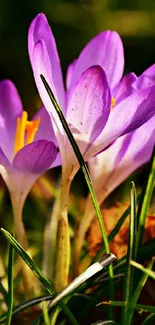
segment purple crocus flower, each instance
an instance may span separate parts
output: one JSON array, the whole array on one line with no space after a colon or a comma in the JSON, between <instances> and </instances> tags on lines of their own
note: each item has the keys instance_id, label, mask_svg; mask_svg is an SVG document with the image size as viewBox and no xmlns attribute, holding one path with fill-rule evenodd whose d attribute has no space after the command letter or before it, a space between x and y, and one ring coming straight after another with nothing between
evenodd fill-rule
<instances>
[{"instance_id":1,"label":"purple crocus flower","mask_svg":"<svg viewBox=\"0 0 155 325\"><path fill-rule=\"evenodd\" d=\"M29 53L34 75L39 92L44 104L52 119L62 158L62 162L63 168L68 170L69 175L77 163L71 148L67 140L58 117L52 105L48 95L40 78L40 74L44 75L61 107L76 140L86 160L103 150L119 137L134 130L142 125L154 115L155 111L154 98L155 98L154 87L150 87L142 90L128 93L122 89L121 94L121 100L117 101L113 98L116 93L122 77L124 66L124 61L123 46L119 35L115 32L107 31L101 33L97 36L84 48L79 57L68 69L67 78L67 93L64 89L59 59L54 38L45 16L40 14L32 21L29 31ZM111 110L111 106L115 104L115 109Z\"/></svg>"},{"instance_id":2,"label":"purple crocus flower","mask_svg":"<svg viewBox=\"0 0 155 325\"><path fill-rule=\"evenodd\" d=\"M133 131L149 120L155 113L155 86L140 90L129 91L122 89L121 98L118 102L114 98L121 80L124 68L124 59L123 46L120 37L116 32L106 31L99 34L85 47L78 58L69 67L67 74L67 91L65 91L63 83L59 57L57 51L55 40L46 18L43 14L39 14L32 22L29 29L28 44L30 59L34 74L35 81L42 100L52 120L62 159L62 184L60 209L61 213L59 223L61 223L61 232L64 233L67 226L67 213L68 195L71 181L79 167L78 163L71 146L66 136L58 117L41 80L40 75L43 75L51 88L63 112L83 156L86 161L112 144L117 138ZM60 278L61 265L57 267L58 274L57 278ZM68 246L69 239L65 243L58 246ZM67 278L67 272L63 271L64 275L63 280ZM60 285L58 290L62 290L63 286ZM65 265L65 270L70 266ZM116 109L111 109L114 105ZM66 259L68 264L68 256Z\"/></svg>"},{"instance_id":3,"label":"purple crocus flower","mask_svg":"<svg viewBox=\"0 0 155 325\"><path fill-rule=\"evenodd\" d=\"M102 152L89 160L88 163L91 176L97 197L99 205L101 205L108 195L130 175L139 167L146 163L150 159L155 143L155 116L154 116L140 127L134 131L117 139L107 150ZM115 91L115 95L116 101L119 101L122 93L126 92L131 93L141 89L147 88L155 84L155 65L150 67L150 68L143 72L141 76L137 78L137 76L133 73L126 75ZM85 235L95 215L95 213L90 196L88 196L84 215L77 231L75 239L75 262L77 273L78 273L80 253L84 241Z\"/></svg>"},{"instance_id":4,"label":"purple crocus flower","mask_svg":"<svg viewBox=\"0 0 155 325\"><path fill-rule=\"evenodd\" d=\"M52 127L50 119L46 110L43 108L39 111L30 123L27 119L27 113L22 110L22 104L19 95L14 85L11 81L5 80L0 82L0 137L1 141L0 152L0 172L9 190L12 202L14 212L15 224L15 232L20 243L26 246L24 231L22 224L22 211L26 196L36 179L44 172L52 166L54 167L60 163L60 156L57 157L56 140Z\"/></svg>"}]
</instances>

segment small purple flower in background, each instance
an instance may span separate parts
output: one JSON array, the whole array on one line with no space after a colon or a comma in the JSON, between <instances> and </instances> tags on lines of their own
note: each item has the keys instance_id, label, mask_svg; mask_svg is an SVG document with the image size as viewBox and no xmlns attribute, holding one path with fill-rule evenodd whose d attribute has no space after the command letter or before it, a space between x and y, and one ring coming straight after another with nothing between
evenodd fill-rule
<instances>
[{"instance_id":1,"label":"small purple flower in background","mask_svg":"<svg viewBox=\"0 0 155 325\"><path fill-rule=\"evenodd\" d=\"M155 114L150 120L134 131L117 139L108 149L97 155L88 161L88 165L95 190L99 204L100 206L108 195L130 175L139 167L149 161L155 144ZM135 74L132 73L124 77L122 81L115 91L116 100L119 101L122 93L128 92L129 93L155 85L155 65L153 65L137 78ZM77 273L78 273L80 254L86 233L95 215L95 213L90 196L88 196L84 215L77 231L75 238L75 262Z\"/></svg>"},{"instance_id":2,"label":"small purple flower in background","mask_svg":"<svg viewBox=\"0 0 155 325\"><path fill-rule=\"evenodd\" d=\"M37 87L42 100L52 120L62 159L62 185L60 209L61 212L59 224L62 221L61 229L67 234L64 229L68 226L67 211L68 197L71 182L79 167L77 160L60 122L58 117L41 80L40 75L43 75L51 88L61 108L76 141L85 160L86 161L95 155L104 150L116 140L117 138L133 131L149 120L155 113L155 86L140 90L132 89L127 90L128 79L135 79L134 74L130 74L125 81L121 81L124 68L124 54L122 42L119 36L116 32L106 31L101 33L88 43L79 56L69 67L67 74L67 92L64 88L60 63L54 38L46 18L43 14L39 14L32 22L29 31L28 44L30 59L32 66ZM63 280L59 279L58 290L62 290L63 286L67 284L67 271L62 271L64 274ZM69 270L69 258L66 258L65 270ZM58 261L58 278L60 278L60 272L61 266ZM118 103L116 97L118 91L120 92ZM65 246L69 246L69 237L66 241ZM121 82L121 91L119 87Z\"/></svg>"},{"instance_id":3,"label":"small purple flower in background","mask_svg":"<svg viewBox=\"0 0 155 325\"><path fill-rule=\"evenodd\" d=\"M14 213L15 225L15 231L18 241L26 248L25 234L22 222L22 210L27 195L30 189L37 178L48 169L57 165L60 164L60 156L57 157L56 140L52 127L51 121L45 109L43 108L39 111L31 122L27 120L27 113L22 110L22 103L15 87L11 81L6 80L0 82L0 138L1 142L0 151L0 172L9 190L11 198Z\"/></svg>"}]
</instances>

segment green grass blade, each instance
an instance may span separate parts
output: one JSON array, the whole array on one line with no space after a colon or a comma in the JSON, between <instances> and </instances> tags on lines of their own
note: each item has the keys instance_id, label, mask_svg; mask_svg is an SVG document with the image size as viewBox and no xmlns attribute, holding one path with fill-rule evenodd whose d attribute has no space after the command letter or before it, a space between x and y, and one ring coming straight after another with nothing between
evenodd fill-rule
<instances>
[{"instance_id":1,"label":"green grass blade","mask_svg":"<svg viewBox=\"0 0 155 325\"><path fill-rule=\"evenodd\" d=\"M154 323L151 321L155 320L155 313L153 313L149 315L142 324L143 325L151 325Z\"/></svg>"},{"instance_id":2,"label":"green grass blade","mask_svg":"<svg viewBox=\"0 0 155 325\"><path fill-rule=\"evenodd\" d=\"M106 253L110 253L110 251L108 239L103 221L102 216L100 209L95 193L92 182L90 177L89 172L82 155L76 142L69 128L61 109L56 100L48 84L43 75L40 75L41 79L44 85L52 103L56 111L64 129L71 144L77 158L79 162L80 168L81 168L85 178L95 209L98 219L100 226L104 244L105 246ZM114 293L113 274L113 268L111 264L109 267L109 275L111 280L110 283L110 296L113 297Z\"/></svg>"},{"instance_id":3,"label":"green grass blade","mask_svg":"<svg viewBox=\"0 0 155 325\"><path fill-rule=\"evenodd\" d=\"M43 319L45 325L50 325L50 321L48 311L48 307L45 301L43 301L42 305Z\"/></svg>"},{"instance_id":4,"label":"green grass blade","mask_svg":"<svg viewBox=\"0 0 155 325\"><path fill-rule=\"evenodd\" d=\"M124 324L127 325L131 325L133 315L136 304L142 289L144 286L147 280L148 276L148 274L146 273L144 273L141 278L136 288L132 298L131 301L130 307L127 310L127 311ZM147 268L151 270L153 266L154 261L152 260L148 265L148 267Z\"/></svg>"},{"instance_id":5,"label":"green grass blade","mask_svg":"<svg viewBox=\"0 0 155 325\"><path fill-rule=\"evenodd\" d=\"M131 210L131 206L129 206L125 211L121 217L118 221L116 225L109 235L108 238L109 243L113 242L112 241L119 231L124 222L128 216ZM103 244L101 248L99 250L96 255L93 259L91 263L92 264L99 260L101 257L105 252L105 245ZM141 195L140 194L137 198L137 203L135 204L138 204L140 200Z\"/></svg>"},{"instance_id":6,"label":"green grass blade","mask_svg":"<svg viewBox=\"0 0 155 325\"><path fill-rule=\"evenodd\" d=\"M128 244L128 248L126 260L125 274L124 279L124 283L123 287L124 287L123 299L128 305L128 303L131 299L132 294L133 282L133 270L134 270L130 263L130 262L133 258L133 255L135 259L136 253L135 247L137 228L136 209L136 191L134 183L132 181L131 186L131 200L130 219L129 237ZM122 310L121 319L122 325L125 324L125 319L128 307L127 308L127 304Z\"/></svg>"},{"instance_id":7,"label":"green grass blade","mask_svg":"<svg viewBox=\"0 0 155 325\"><path fill-rule=\"evenodd\" d=\"M14 249L10 244L9 246L9 250L8 267L8 302L7 300L8 308L7 315L5 324L8 325L12 324L11 323L12 316L13 302L13 269L14 253Z\"/></svg>"},{"instance_id":8,"label":"green grass blade","mask_svg":"<svg viewBox=\"0 0 155 325\"><path fill-rule=\"evenodd\" d=\"M131 260L130 263L130 264L143 272L149 276L153 279L155 280L155 272L149 269L144 267L140 264L136 262Z\"/></svg>"},{"instance_id":9,"label":"green grass blade","mask_svg":"<svg viewBox=\"0 0 155 325\"><path fill-rule=\"evenodd\" d=\"M71 144L77 158L79 162L79 164L83 172L89 191L94 205L99 222L103 238L105 245L106 253L110 252L107 236L102 218L102 215L96 197L91 179L89 173L87 166L80 151L78 146L69 128L61 109L55 98L53 93L44 77L44 76L41 75L41 79L44 85L53 105L56 111L64 129Z\"/></svg>"},{"instance_id":10,"label":"green grass blade","mask_svg":"<svg viewBox=\"0 0 155 325\"><path fill-rule=\"evenodd\" d=\"M100 303L96 306L100 306L101 304L106 305L112 305L116 307L123 307L128 306L126 307L131 308L132 304L130 301L129 303L122 301L105 301ZM140 312L145 312L149 313L147 312L155 313L155 306L152 306L140 304L136 304L134 308L136 310ZM126 325L126 324L127 323L123 324Z\"/></svg>"},{"instance_id":11,"label":"green grass blade","mask_svg":"<svg viewBox=\"0 0 155 325\"><path fill-rule=\"evenodd\" d=\"M138 227L137 242L136 240L137 252L142 243L144 230L145 228L145 224L146 218L148 211L153 190L155 181L155 149L154 149L152 157L150 164L148 176L146 183L145 183L142 195L141 204L140 202L138 213L138 217L139 223Z\"/></svg>"},{"instance_id":12,"label":"green grass blade","mask_svg":"<svg viewBox=\"0 0 155 325\"><path fill-rule=\"evenodd\" d=\"M119 325L119 324L112 320L107 320L105 321L100 321L90 324L93 325Z\"/></svg>"},{"instance_id":13,"label":"green grass blade","mask_svg":"<svg viewBox=\"0 0 155 325\"><path fill-rule=\"evenodd\" d=\"M53 299L51 295L50 296L48 295L49 296L44 296L31 299L13 308L12 312L12 316L14 316L23 311L38 304L39 304L44 301L49 301ZM0 316L0 324L3 324L6 320L7 312L6 312L1 315Z\"/></svg>"},{"instance_id":14,"label":"green grass blade","mask_svg":"<svg viewBox=\"0 0 155 325\"><path fill-rule=\"evenodd\" d=\"M22 258L26 263L32 271L34 274L39 280L41 282L48 292L54 296L56 295L56 293L51 283L46 279L41 271L35 263L24 250L21 246L11 234L7 231L2 228L1 229L1 230L4 235L16 251ZM60 301L59 304L59 306L70 320L74 325L79 325L77 321L69 309L63 302L64 301Z\"/></svg>"}]
</instances>

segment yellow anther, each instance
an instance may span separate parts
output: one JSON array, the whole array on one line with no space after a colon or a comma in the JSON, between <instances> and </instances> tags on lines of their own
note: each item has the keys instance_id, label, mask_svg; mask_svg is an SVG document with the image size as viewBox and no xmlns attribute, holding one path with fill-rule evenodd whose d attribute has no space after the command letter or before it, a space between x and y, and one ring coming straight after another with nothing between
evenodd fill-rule
<instances>
[{"instance_id":1,"label":"yellow anther","mask_svg":"<svg viewBox=\"0 0 155 325\"><path fill-rule=\"evenodd\" d=\"M28 144L33 142L34 138L39 126L40 122L40 117L38 117L38 119L34 121L29 122L27 119L27 112L25 111L23 111L21 117L18 117L17 119L17 123L15 135L14 150L15 154L16 153L21 149L23 148L25 144ZM26 142L25 139L25 132L26 134Z\"/></svg>"},{"instance_id":2,"label":"yellow anther","mask_svg":"<svg viewBox=\"0 0 155 325\"><path fill-rule=\"evenodd\" d=\"M112 95L111 104L110 110L112 110L115 105L116 105L116 101L114 97Z\"/></svg>"},{"instance_id":3,"label":"yellow anther","mask_svg":"<svg viewBox=\"0 0 155 325\"><path fill-rule=\"evenodd\" d=\"M38 130L38 129L40 122L40 117L38 117L37 120L29 122L26 123L26 144L32 143L34 139L35 135Z\"/></svg>"}]
</instances>

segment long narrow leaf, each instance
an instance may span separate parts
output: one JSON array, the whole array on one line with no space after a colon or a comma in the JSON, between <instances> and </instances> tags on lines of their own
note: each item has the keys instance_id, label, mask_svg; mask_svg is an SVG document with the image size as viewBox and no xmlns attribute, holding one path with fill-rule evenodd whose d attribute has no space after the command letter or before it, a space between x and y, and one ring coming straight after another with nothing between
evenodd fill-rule
<instances>
[{"instance_id":1,"label":"long narrow leaf","mask_svg":"<svg viewBox=\"0 0 155 325\"><path fill-rule=\"evenodd\" d=\"M131 186L131 205L130 222L129 237L128 244L128 248L126 262L125 274L124 281L124 289L123 300L128 304L129 301L131 300L133 283L133 270L134 270L130 263L130 262L133 258L133 255L135 259L136 253L135 247L136 237L137 226L136 211L136 192L134 183L132 181ZM128 308L127 305L122 309L122 313L121 317L122 321L122 325L125 324L125 319Z\"/></svg>"},{"instance_id":2,"label":"long narrow leaf","mask_svg":"<svg viewBox=\"0 0 155 325\"><path fill-rule=\"evenodd\" d=\"M149 269L144 267L140 264L136 262L131 260L130 263L130 264L143 272L149 276L153 279L155 280L155 272Z\"/></svg>"},{"instance_id":3,"label":"long narrow leaf","mask_svg":"<svg viewBox=\"0 0 155 325\"><path fill-rule=\"evenodd\" d=\"M11 323L12 316L13 302L13 269L14 253L14 248L13 248L10 243L9 247L9 251L8 266L8 308L6 322L5 324L8 325L12 324Z\"/></svg>"},{"instance_id":4,"label":"long narrow leaf","mask_svg":"<svg viewBox=\"0 0 155 325\"><path fill-rule=\"evenodd\" d=\"M95 193L92 182L90 177L89 172L82 155L76 142L69 128L61 109L55 98L53 93L43 75L40 75L41 79L49 96L52 103L56 111L64 129L71 144L77 158L79 162L80 167L83 173L90 193L95 209L98 219L100 226L104 244L105 245L105 249L107 254L111 252L110 251L108 239L103 221L102 216L100 209ZM113 273L113 269L112 265L109 266L110 286L110 295L112 298L114 294ZM111 318L112 316L112 309L111 311Z\"/></svg>"},{"instance_id":5,"label":"long narrow leaf","mask_svg":"<svg viewBox=\"0 0 155 325\"><path fill-rule=\"evenodd\" d=\"M2 228L1 229L1 230L4 235L17 252L27 264L34 274L44 286L48 292L54 296L56 295L56 293L52 285L44 276L41 271L35 263L24 250L21 246L10 233ZM66 315L74 325L79 325L77 321L69 309L63 302L64 301L60 301L59 304L60 307Z\"/></svg>"},{"instance_id":6,"label":"long narrow leaf","mask_svg":"<svg viewBox=\"0 0 155 325\"><path fill-rule=\"evenodd\" d=\"M100 303L96 306L100 306L101 304L106 305L112 305L116 307L123 307L127 306L131 308L132 304L130 301L129 303L122 301L105 301ZM140 312L145 312L149 313L147 312L155 313L155 306L146 305L140 304L136 304L134 309ZM126 325L126 323L123 324Z\"/></svg>"},{"instance_id":7,"label":"long narrow leaf","mask_svg":"<svg viewBox=\"0 0 155 325\"><path fill-rule=\"evenodd\" d=\"M129 206L124 212L120 219L118 221L114 228L109 235L108 238L109 243L113 242L112 241L119 231L124 222L128 216L131 210L131 206ZM105 252L105 247L104 242L102 246L99 250L96 255L93 259L91 263L92 264L99 260L101 257ZM139 203L141 196L140 194L137 198L137 204Z\"/></svg>"},{"instance_id":8,"label":"long narrow leaf","mask_svg":"<svg viewBox=\"0 0 155 325\"><path fill-rule=\"evenodd\" d=\"M149 315L142 324L143 325L151 325L154 323L151 321L155 320L155 313L153 313Z\"/></svg>"},{"instance_id":9,"label":"long narrow leaf","mask_svg":"<svg viewBox=\"0 0 155 325\"><path fill-rule=\"evenodd\" d=\"M82 155L76 142L72 134L60 107L53 93L43 75L40 75L41 79L44 85L53 105L56 111L64 129L71 144L77 158L80 166L84 175L90 194L94 205L99 222L104 242L105 243L106 253L110 252L107 236L106 232L102 218L102 216L99 205L97 201L92 182L90 177L89 172Z\"/></svg>"},{"instance_id":10,"label":"long narrow leaf","mask_svg":"<svg viewBox=\"0 0 155 325\"><path fill-rule=\"evenodd\" d=\"M146 183L145 182L144 187L141 201L138 212L138 217L139 221L137 239L136 245L137 247L137 252L142 243L144 230L145 228L145 224L146 218L148 211L153 190L155 181L155 148L152 155L152 158L150 164L148 176Z\"/></svg>"},{"instance_id":11,"label":"long narrow leaf","mask_svg":"<svg viewBox=\"0 0 155 325\"><path fill-rule=\"evenodd\" d=\"M133 315L136 304L142 289L144 286L147 280L148 276L148 274L146 273L144 273L141 278L137 286L132 298L130 307L127 310L127 311L124 324L127 325L131 325ZM154 261L152 260L148 265L148 269L150 269L151 270L153 266Z\"/></svg>"},{"instance_id":12,"label":"long narrow leaf","mask_svg":"<svg viewBox=\"0 0 155 325\"><path fill-rule=\"evenodd\" d=\"M39 304L44 301L48 301L52 300L52 296L50 295L46 296L44 296L31 299L13 308L12 312L12 316L14 316L23 311L26 310L26 309L36 305ZM6 312L1 315L0 316L0 324L3 324L6 320L7 312Z\"/></svg>"}]
</instances>

